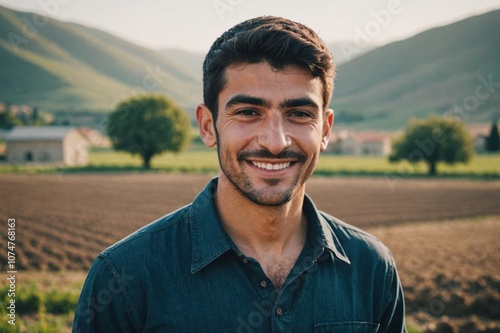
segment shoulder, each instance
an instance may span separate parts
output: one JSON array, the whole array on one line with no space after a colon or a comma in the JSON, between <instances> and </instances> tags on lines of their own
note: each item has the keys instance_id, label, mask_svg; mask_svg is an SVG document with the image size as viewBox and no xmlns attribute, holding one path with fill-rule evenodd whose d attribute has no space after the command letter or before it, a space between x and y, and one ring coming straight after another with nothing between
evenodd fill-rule
<instances>
[{"instance_id":1,"label":"shoulder","mask_svg":"<svg viewBox=\"0 0 500 333\"><path fill-rule=\"evenodd\" d=\"M145 302L144 298L153 295L148 288L158 285L171 271L182 270L182 273L189 272L190 258L190 224L191 204L164 216L140 229L102 251L92 263L83 288L78 313L80 325L90 325L86 315L92 314L90 321L94 321L93 325L98 325L97 321L110 322L112 317L116 317L115 322L131 320L133 327L141 327L145 317L144 308L137 305ZM124 322L122 327L128 327L129 323ZM97 312L93 310L92 306L98 308ZM144 284L145 279L150 282Z\"/></svg>"},{"instance_id":2,"label":"shoulder","mask_svg":"<svg viewBox=\"0 0 500 333\"><path fill-rule=\"evenodd\" d=\"M337 248L349 261L349 271L356 280L363 281L379 286L383 286L381 295L385 295L387 301L394 297L395 292L391 286L399 284L399 280L395 261L391 252L383 242L376 237L365 231L351 225L323 212L319 212L328 224Z\"/></svg>"},{"instance_id":3,"label":"shoulder","mask_svg":"<svg viewBox=\"0 0 500 333\"><path fill-rule=\"evenodd\" d=\"M100 253L98 257L105 258L119 259L123 256L128 261L138 260L141 261L147 259L141 256L147 256L150 252L160 248L166 244L171 244L176 239L189 238L189 220L191 209L191 203L152 222L112 245Z\"/></svg>"},{"instance_id":4,"label":"shoulder","mask_svg":"<svg viewBox=\"0 0 500 333\"><path fill-rule=\"evenodd\" d=\"M334 236L338 241L340 246L344 249L346 256L351 260L356 259L361 260L366 263L369 258L377 262L381 261L392 267L395 266L394 260L392 254L386 245L381 240L369 233L359 228L349 224L339 219L324 212L320 212L320 214L328 224Z\"/></svg>"}]
</instances>

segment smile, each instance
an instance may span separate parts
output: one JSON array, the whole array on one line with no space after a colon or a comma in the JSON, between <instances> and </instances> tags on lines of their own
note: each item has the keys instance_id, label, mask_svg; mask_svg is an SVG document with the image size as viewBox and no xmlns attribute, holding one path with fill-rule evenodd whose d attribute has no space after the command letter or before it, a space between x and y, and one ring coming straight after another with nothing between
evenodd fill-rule
<instances>
[{"instance_id":1,"label":"smile","mask_svg":"<svg viewBox=\"0 0 500 333\"><path fill-rule=\"evenodd\" d=\"M262 169L269 170L281 170L289 167L291 163L290 162L282 163L274 163L276 164L268 163L263 163L254 161L250 162L255 166Z\"/></svg>"}]
</instances>

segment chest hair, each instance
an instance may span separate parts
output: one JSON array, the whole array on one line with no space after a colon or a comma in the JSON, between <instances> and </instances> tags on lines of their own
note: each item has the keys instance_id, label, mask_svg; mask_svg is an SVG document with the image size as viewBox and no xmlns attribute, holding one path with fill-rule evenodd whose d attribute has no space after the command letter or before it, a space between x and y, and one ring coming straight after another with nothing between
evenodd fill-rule
<instances>
[{"instance_id":1,"label":"chest hair","mask_svg":"<svg viewBox=\"0 0 500 333\"><path fill-rule=\"evenodd\" d=\"M267 277L270 279L277 290L280 290L293 267L296 260L296 258L284 258L283 260L276 262L277 261L266 262L262 267Z\"/></svg>"}]
</instances>

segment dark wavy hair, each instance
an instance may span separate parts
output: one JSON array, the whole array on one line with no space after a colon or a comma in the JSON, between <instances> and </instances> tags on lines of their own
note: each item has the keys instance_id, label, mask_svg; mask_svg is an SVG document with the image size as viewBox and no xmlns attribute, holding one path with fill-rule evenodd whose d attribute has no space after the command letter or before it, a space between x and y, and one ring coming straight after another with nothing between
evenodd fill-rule
<instances>
[{"instance_id":1,"label":"dark wavy hair","mask_svg":"<svg viewBox=\"0 0 500 333\"><path fill-rule=\"evenodd\" d=\"M251 19L238 24L224 33L214 42L205 58L203 65L203 91L204 103L210 110L215 121L217 119L218 97L226 82L225 77L225 69L232 64L239 63L254 63L267 62L278 71L288 65L295 65L309 70L313 77L320 77L323 87L324 110L328 107L332 95L335 72L335 67L332 56L326 45L313 30L302 24L284 18L271 16L264 16Z\"/></svg>"}]
</instances>

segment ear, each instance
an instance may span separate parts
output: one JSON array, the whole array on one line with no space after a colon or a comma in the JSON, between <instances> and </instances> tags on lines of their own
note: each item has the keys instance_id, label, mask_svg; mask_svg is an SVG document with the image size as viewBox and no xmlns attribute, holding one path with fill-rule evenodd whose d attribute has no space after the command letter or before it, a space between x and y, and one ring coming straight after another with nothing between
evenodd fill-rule
<instances>
[{"instance_id":1,"label":"ear","mask_svg":"<svg viewBox=\"0 0 500 333\"><path fill-rule=\"evenodd\" d=\"M333 125L334 119L334 113L333 109L327 109L324 115L323 131L320 149L321 152L325 151L328 145L330 139L330 135L331 129Z\"/></svg>"},{"instance_id":2,"label":"ear","mask_svg":"<svg viewBox=\"0 0 500 333\"><path fill-rule=\"evenodd\" d=\"M215 146L217 142L212 113L207 106L203 104L199 104L196 110L196 119L198 124L199 132L201 138L205 145L210 148Z\"/></svg>"}]
</instances>

